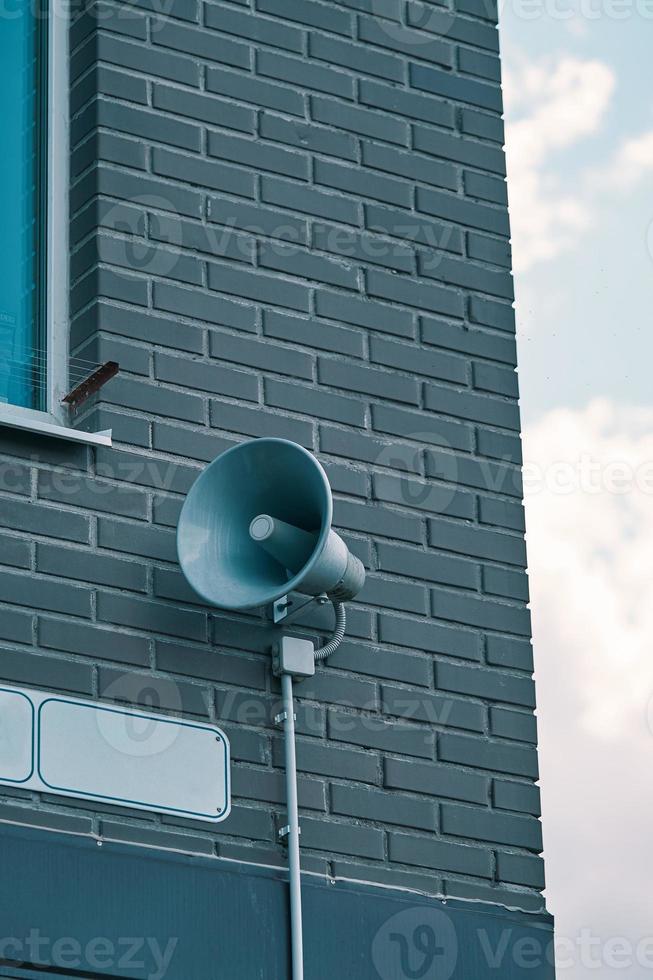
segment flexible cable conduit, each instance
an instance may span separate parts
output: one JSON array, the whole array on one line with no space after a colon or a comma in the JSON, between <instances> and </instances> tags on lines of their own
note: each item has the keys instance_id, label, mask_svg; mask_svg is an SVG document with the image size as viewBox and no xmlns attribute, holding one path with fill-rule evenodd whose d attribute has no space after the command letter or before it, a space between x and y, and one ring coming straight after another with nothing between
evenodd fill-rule
<instances>
[{"instance_id":1,"label":"flexible cable conduit","mask_svg":"<svg viewBox=\"0 0 653 980\"><path fill-rule=\"evenodd\" d=\"M315 651L315 657L316 661L322 661L326 659L335 652L340 645L344 637L346 630L346 611L344 603L333 603L336 617L336 626L331 640L322 647Z\"/></svg>"}]
</instances>

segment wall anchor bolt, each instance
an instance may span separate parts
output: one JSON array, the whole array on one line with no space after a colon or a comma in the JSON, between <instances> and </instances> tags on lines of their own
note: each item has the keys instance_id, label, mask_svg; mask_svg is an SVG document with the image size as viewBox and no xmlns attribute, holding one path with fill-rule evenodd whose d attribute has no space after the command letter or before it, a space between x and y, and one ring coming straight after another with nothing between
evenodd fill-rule
<instances>
[{"instance_id":1,"label":"wall anchor bolt","mask_svg":"<svg viewBox=\"0 0 653 980\"><path fill-rule=\"evenodd\" d=\"M289 825L286 825L279 829L278 834L279 838L282 839L286 838L290 833L290 829L291 829ZM301 829L302 828L298 827L297 832L301 836Z\"/></svg>"}]
</instances>

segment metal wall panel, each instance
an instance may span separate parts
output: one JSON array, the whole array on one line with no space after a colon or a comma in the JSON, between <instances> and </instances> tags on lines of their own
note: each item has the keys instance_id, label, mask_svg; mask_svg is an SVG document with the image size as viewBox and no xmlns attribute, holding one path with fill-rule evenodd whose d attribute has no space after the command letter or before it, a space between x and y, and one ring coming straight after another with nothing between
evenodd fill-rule
<instances>
[{"instance_id":1,"label":"metal wall panel","mask_svg":"<svg viewBox=\"0 0 653 980\"><path fill-rule=\"evenodd\" d=\"M283 873L233 862L149 852L121 845L109 846L34 830L4 828L0 837L0 857L4 883L0 891L0 957L72 977L117 977L144 980L284 980L289 976L286 886ZM445 902L417 894L307 876L305 887L306 977L311 980L351 977L360 980L481 980L518 980L527 968L532 980L551 980L554 973L547 960L552 938L551 917L507 910L479 903Z\"/></svg>"}]
</instances>

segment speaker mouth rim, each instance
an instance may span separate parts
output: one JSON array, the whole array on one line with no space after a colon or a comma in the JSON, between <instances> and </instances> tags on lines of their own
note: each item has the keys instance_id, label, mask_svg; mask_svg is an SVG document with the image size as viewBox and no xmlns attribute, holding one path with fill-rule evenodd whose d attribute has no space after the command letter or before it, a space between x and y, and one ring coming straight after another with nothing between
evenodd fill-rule
<instances>
[{"instance_id":1,"label":"speaker mouth rim","mask_svg":"<svg viewBox=\"0 0 653 980\"><path fill-rule=\"evenodd\" d=\"M326 472L317 457L309 450L294 441L277 437L261 437L242 441L227 449L206 465L193 483L186 496L178 519L176 531L176 544L178 563L185 578L193 590L207 605L216 608L234 611L242 611L259 608L272 602L293 591L301 592L300 584L310 573L322 554L332 527L333 515L333 504L332 491ZM228 605L221 605L195 584L189 575L182 560L180 546L184 513L195 488L211 468L222 462L229 456L245 449L253 444L260 445L287 447L302 454L314 467L324 490L325 510L318 538L312 556L300 571L278 589L271 589L262 601L252 604L249 600L241 603L232 602Z\"/></svg>"}]
</instances>

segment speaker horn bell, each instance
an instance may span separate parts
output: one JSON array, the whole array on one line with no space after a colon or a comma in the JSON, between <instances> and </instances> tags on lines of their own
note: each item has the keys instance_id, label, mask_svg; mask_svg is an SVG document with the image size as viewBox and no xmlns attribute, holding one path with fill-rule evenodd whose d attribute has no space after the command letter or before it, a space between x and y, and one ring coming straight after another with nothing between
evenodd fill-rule
<instances>
[{"instance_id":1,"label":"speaker horn bell","mask_svg":"<svg viewBox=\"0 0 653 980\"><path fill-rule=\"evenodd\" d=\"M313 596L326 593L333 602L343 602L357 594L365 580L363 564L349 552L343 541L331 528L333 506L329 480L317 459L303 447L284 439L258 439L240 444L222 454L203 471L189 491L180 516L177 533L177 549L181 568L190 586L207 603L223 609L242 610L269 604L292 590Z\"/></svg>"}]
</instances>

